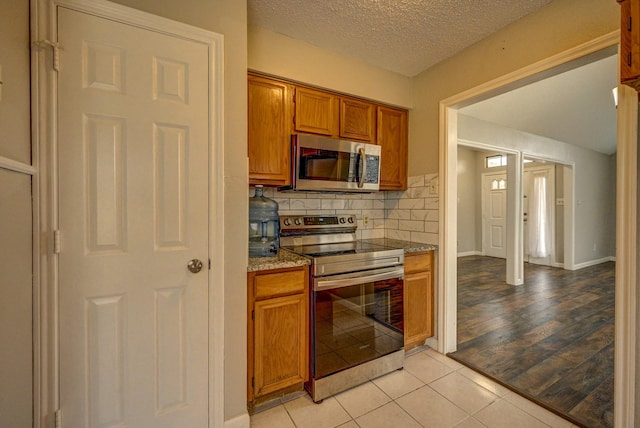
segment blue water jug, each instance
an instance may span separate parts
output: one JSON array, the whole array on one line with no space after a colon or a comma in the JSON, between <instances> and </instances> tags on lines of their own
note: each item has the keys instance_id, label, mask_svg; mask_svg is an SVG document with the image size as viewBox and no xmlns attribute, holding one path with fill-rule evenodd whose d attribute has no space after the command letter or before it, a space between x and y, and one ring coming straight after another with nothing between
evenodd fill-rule
<instances>
[{"instance_id":1,"label":"blue water jug","mask_svg":"<svg viewBox=\"0 0 640 428\"><path fill-rule=\"evenodd\" d=\"M276 256L279 249L279 224L278 203L275 201L264 196L264 190L262 185L255 185L255 197L249 198L249 257L267 257Z\"/></svg>"}]
</instances>

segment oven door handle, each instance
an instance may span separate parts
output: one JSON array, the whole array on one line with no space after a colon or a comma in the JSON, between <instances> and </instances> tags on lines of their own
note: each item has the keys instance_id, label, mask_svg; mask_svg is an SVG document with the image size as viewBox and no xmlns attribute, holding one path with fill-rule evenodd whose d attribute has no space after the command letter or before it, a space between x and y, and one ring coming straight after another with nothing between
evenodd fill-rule
<instances>
[{"instance_id":1,"label":"oven door handle","mask_svg":"<svg viewBox=\"0 0 640 428\"><path fill-rule=\"evenodd\" d=\"M393 268L370 270L372 271L356 272L337 276L332 279L319 279L315 280L314 290L319 291L349 286L395 278L402 279L404 278L404 267L393 267Z\"/></svg>"}]
</instances>

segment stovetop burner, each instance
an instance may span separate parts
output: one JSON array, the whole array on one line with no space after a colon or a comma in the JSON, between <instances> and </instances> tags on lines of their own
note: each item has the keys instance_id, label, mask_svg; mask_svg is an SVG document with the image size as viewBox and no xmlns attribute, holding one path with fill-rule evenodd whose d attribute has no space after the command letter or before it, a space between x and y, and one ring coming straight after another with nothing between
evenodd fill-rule
<instances>
[{"instance_id":1,"label":"stovetop burner","mask_svg":"<svg viewBox=\"0 0 640 428\"><path fill-rule=\"evenodd\" d=\"M322 216L284 216L280 217L281 233L280 246L298 254L312 258L312 276L326 275L364 270L383 267L403 265L404 259L404 250L356 240L357 221L355 215L324 215Z\"/></svg>"},{"instance_id":2,"label":"stovetop burner","mask_svg":"<svg viewBox=\"0 0 640 428\"><path fill-rule=\"evenodd\" d=\"M341 243L313 245L287 246L287 249L301 255L311 257L323 257L344 254L360 254L390 250L397 250L392 248L381 245L368 243L360 241L353 241Z\"/></svg>"}]
</instances>

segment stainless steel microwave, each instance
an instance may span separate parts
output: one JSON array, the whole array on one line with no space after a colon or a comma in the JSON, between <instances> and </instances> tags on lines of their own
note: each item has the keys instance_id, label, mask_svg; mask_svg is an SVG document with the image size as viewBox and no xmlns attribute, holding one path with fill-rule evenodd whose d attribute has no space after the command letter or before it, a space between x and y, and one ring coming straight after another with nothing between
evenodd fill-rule
<instances>
[{"instance_id":1,"label":"stainless steel microwave","mask_svg":"<svg viewBox=\"0 0 640 428\"><path fill-rule=\"evenodd\" d=\"M359 192L368 193L378 191L380 182L381 147L373 144L342 140L321 136L306 134L292 135L291 155L292 153L291 186L283 187L279 190L315 191L326 192Z\"/></svg>"}]
</instances>

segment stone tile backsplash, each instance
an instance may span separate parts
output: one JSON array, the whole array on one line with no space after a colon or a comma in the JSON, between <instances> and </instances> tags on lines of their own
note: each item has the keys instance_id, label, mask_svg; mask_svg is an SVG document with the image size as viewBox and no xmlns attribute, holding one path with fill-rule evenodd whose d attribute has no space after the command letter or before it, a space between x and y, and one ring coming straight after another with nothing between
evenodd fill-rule
<instances>
[{"instance_id":1,"label":"stone tile backsplash","mask_svg":"<svg viewBox=\"0 0 640 428\"><path fill-rule=\"evenodd\" d=\"M309 215L354 214L357 219L357 239L390 238L432 244L438 244L438 182L437 174L409 177L409 185L407 191L390 191L365 194L329 194L309 192L280 192L273 188L265 188L264 195L277 201L279 205L279 215ZM250 187L249 196L253 196L254 190Z\"/></svg>"}]
</instances>

